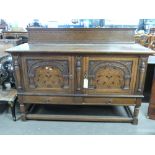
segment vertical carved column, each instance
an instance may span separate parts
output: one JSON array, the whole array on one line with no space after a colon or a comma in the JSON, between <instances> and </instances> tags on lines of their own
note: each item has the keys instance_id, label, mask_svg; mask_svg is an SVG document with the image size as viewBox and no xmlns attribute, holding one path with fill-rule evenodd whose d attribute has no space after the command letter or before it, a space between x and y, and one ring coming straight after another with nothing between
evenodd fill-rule
<instances>
[{"instance_id":1,"label":"vertical carved column","mask_svg":"<svg viewBox=\"0 0 155 155\"><path fill-rule=\"evenodd\" d=\"M19 56L17 55L15 56L13 56L14 64L14 69L16 82L16 86L19 93L20 92L22 91L22 81L21 77L20 68ZM20 106L21 116L22 120L26 120L26 116L25 105L24 105L22 96L18 96L18 100L20 104Z\"/></svg>"},{"instance_id":2,"label":"vertical carved column","mask_svg":"<svg viewBox=\"0 0 155 155\"><path fill-rule=\"evenodd\" d=\"M20 73L20 69L19 64L20 66L19 61L19 56L17 55L18 56L13 56L14 62L14 69L16 81L16 84L18 91L22 91L22 85L21 82L22 84Z\"/></svg>"},{"instance_id":3,"label":"vertical carved column","mask_svg":"<svg viewBox=\"0 0 155 155\"><path fill-rule=\"evenodd\" d=\"M79 91L81 90L81 74L82 76L81 71L82 73L81 69L82 65L81 58L82 57L78 56L76 58L76 73L77 85L76 90Z\"/></svg>"},{"instance_id":4,"label":"vertical carved column","mask_svg":"<svg viewBox=\"0 0 155 155\"><path fill-rule=\"evenodd\" d=\"M138 87L137 91L141 93L143 92L144 84L146 70L147 64L147 58L143 57L140 59L139 70L139 78L138 82L139 80Z\"/></svg>"}]
</instances>

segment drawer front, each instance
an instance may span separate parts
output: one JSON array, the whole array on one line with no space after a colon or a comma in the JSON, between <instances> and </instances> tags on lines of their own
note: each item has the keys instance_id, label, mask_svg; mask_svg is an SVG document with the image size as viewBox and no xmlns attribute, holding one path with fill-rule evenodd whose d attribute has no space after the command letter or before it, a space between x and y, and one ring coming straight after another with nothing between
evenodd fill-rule
<instances>
[{"instance_id":1,"label":"drawer front","mask_svg":"<svg viewBox=\"0 0 155 155\"><path fill-rule=\"evenodd\" d=\"M24 103L30 103L47 104L57 104L80 105L132 105L136 104L136 99L130 98L100 98L84 97L85 98L79 97L61 97L45 96L23 96L23 99Z\"/></svg>"},{"instance_id":2,"label":"drawer front","mask_svg":"<svg viewBox=\"0 0 155 155\"><path fill-rule=\"evenodd\" d=\"M84 101L85 104L89 104L92 105L90 104L95 105L135 105L136 103L136 99L134 98L88 98L90 97L84 99Z\"/></svg>"},{"instance_id":3,"label":"drawer front","mask_svg":"<svg viewBox=\"0 0 155 155\"><path fill-rule=\"evenodd\" d=\"M53 56L46 54L41 54L37 56L35 55L22 56L22 66L24 82L24 86L26 91L41 92L61 93L71 93L73 90L74 75L73 68L73 63L72 59L74 59L70 56L66 56L62 55L62 56L53 55Z\"/></svg>"},{"instance_id":4,"label":"drawer front","mask_svg":"<svg viewBox=\"0 0 155 155\"><path fill-rule=\"evenodd\" d=\"M88 56L85 60L85 77L88 81L88 86L89 87L85 88L87 94L103 94L101 93L108 94L130 94L134 93L134 91L136 83L137 72L138 66L138 59L137 57L127 56L123 56L112 55L108 56Z\"/></svg>"},{"instance_id":5,"label":"drawer front","mask_svg":"<svg viewBox=\"0 0 155 155\"><path fill-rule=\"evenodd\" d=\"M44 96L23 96L23 99L24 103L32 103L47 104L73 104L74 102L74 98L68 97L58 97Z\"/></svg>"}]
</instances>

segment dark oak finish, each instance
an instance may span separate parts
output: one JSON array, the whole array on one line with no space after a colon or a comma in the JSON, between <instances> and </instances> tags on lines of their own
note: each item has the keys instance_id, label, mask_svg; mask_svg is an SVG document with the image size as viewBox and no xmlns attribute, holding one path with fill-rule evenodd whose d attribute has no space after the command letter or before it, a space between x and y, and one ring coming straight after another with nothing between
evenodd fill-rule
<instances>
[{"instance_id":1,"label":"dark oak finish","mask_svg":"<svg viewBox=\"0 0 155 155\"><path fill-rule=\"evenodd\" d=\"M136 124L138 123L138 114L141 103L141 99L143 96L143 88L147 66L147 60L149 55L154 53L154 51L145 48L137 44L134 44L134 29L42 29L38 28L36 29L29 29L29 38L30 40L29 44L24 44L8 50L7 51L12 54L14 60L15 74L19 100L22 114L22 119L65 120L97 121L106 121L129 122ZM102 106L107 105L136 106L133 112L128 112L132 114L130 118L118 117L85 116L67 115L51 115L31 114L26 111L25 105L33 103L34 104L48 104L71 105L95 105Z\"/></svg>"},{"instance_id":2,"label":"dark oak finish","mask_svg":"<svg viewBox=\"0 0 155 155\"><path fill-rule=\"evenodd\" d=\"M31 29L33 28L28 28L29 34L29 43L72 43L96 43L114 42L116 43L120 42L127 43L134 43L134 37L135 28L111 28L87 28L83 29L83 28L47 28L39 28Z\"/></svg>"},{"instance_id":3,"label":"dark oak finish","mask_svg":"<svg viewBox=\"0 0 155 155\"><path fill-rule=\"evenodd\" d=\"M112 117L108 116L110 117L102 116L94 116L86 115L88 116L84 115L43 115L31 114L27 114L26 117L26 119L30 119L45 120L61 120L76 121L87 121L102 122L127 122L132 123L133 119L132 121L132 118L114 117L110 116Z\"/></svg>"}]
</instances>

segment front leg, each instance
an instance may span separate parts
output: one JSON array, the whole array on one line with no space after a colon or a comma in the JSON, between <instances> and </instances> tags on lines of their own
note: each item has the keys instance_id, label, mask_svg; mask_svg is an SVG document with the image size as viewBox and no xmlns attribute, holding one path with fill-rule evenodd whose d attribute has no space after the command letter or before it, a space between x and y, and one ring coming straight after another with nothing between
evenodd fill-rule
<instances>
[{"instance_id":1,"label":"front leg","mask_svg":"<svg viewBox=\"0 0 155 155\"><path fill-rule=\"evenodd\" d=\"M21 117L22 121L25 121L26 119L26 110L25 105L24 105L22 96L17 97L20 99L18 99L19 101L20 107Z\"/></svg>"},{"instance_id":2,"label":"front leg","mask_svg":"<svg viewBox=\"0 0 155 155\"><path fill-rule=\"evenodd\" d=\"M137 103L134 109L133 116L133 122L131 122L135 125L139 124L138 123L138 116L141 104L141 99L137 99Z\"/></svg>"}]
</instances>

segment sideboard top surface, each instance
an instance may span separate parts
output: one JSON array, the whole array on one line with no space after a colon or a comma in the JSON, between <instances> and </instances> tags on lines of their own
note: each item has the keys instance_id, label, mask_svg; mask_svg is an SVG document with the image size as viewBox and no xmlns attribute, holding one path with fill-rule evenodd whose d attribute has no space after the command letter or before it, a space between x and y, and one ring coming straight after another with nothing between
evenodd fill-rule
<instances>
[{"instance_id":1,"label":"sideboard top surface","mask_svg":"<svg viewBox=\"0 0 155 155\"><path fill-rule=\"evenodd\" d=\"M36 53L40 52L41 53L82 53L86 53L103 54L101 53L108 54L155 54L155 51L152 50L144 47L138 44L111 44L113 43L105 44L34 44L26 43L21 45L7 49L7 52L12 53L26 53L24 52L31 53Z\"/></svg>"},{"instance_id":2,"label":"sideboard top surface","mask_svg":"<svg viewBox=\"0 0 155 155\"><path fill-rule=\"evenodd\" d=\"M7 50L9 53L16 52L21 53L25 52L30 53L36 53L40 52L45 53L78 53L103 54L101 53L108 54L146 54L150 55L151 54L155 54L155 52L140 45L134 43L134 29L128 28L123 29L119 28L85 28L74 28L76 29L64 28L61 29L57 28L30 28L28 29L29 39L29 43L18 46Z\"/></svg>"}]
</instances>

